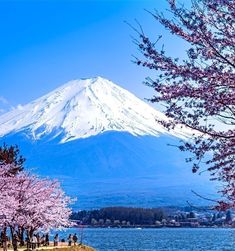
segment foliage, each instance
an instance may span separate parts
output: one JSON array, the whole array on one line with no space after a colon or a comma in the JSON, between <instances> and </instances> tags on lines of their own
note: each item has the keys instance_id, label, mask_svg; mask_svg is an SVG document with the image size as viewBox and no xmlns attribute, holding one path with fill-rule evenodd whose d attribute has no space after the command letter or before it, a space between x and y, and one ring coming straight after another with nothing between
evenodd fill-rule
<instances>
[{"instance_id":1,"label":"foliage","mask_svg":"<svg viewBox=\"0 0 235 251\"><path fill-rule=\"evenodd\" d=\"M164 212L160 209L143 208L121 207L107 207L109 208L104 208L97 210L88 211L84 210L79 212L73 213L71 217L74 220L80 220L83 224L94 225L96 224L103 225L119 224L126 225L127 223L131 225L144 225L144 224L148 225L155 224L156 221L161 221L164 217Z\"/></svg>"},{"instance_id":2,"label":"foliage","mask_svg":"<svg viewBox=\"0 0 235 251\"><path fill-rule=\"evenodd\" d=\"M20 240L22 239L24 230L30 239L34 233L40 229L43 229L47 231L52 228L67 227L71 225L69 218L71 211L68 206L71 201L69 197L65 196L64 192L62 191L58 182L47 179L41 179L24 171L22 171L16 174L10 174L9 170L13 169L15 164L10 164L6 165L0 165L0 208L1 216L0 227L4 232L8 227L11 231L12 237L16 234Z\"/></svg>"},{"instance_id":3,"label":"foliage","mask_svg":"<svg viewBox=\"0 0 235 251\"><path fill-rule=\"evenodd\" d=\"M20 151L18 146L17 145L13 145L9 146L4 143L3 146L0 146L0 164L15 164L11 166L15 168L9 171L14 174L15 174L23 170L23 165L25 161L25 158L22 157L22 155L20 155Z\"/></svg>"},{"instance_id":4,"label":"foliage","mask_svg":"<svg viewBox=\"0 0 235 251\"><path fill-rule=\"evenodd\" d=\"M136 63L155 71L157 75L156 79L147 78L146 84L154 88L156 94L152 97L151 102L159 102L165 106L164 112L170 118L168 123L161 121L162 125L170 130L177 125L184 126L191 128L193 133L191 141L183 142L179 147L181 151L190 151L193 156L186 160L193 163L193 172L197 172L200 167L206 164L207 168L211 175L212 180L218 180L223 182L223 187L221 192L224 197L221 201L218 201L218 208L224 210L235 205L235 132L234 128L235 122L235 0L213 0L209 1L205 0L192 1L192 8L188 9L183 6L177 6L174 0L168 0L170 8L170 13L173 15L173 19L167 18L162 14L158 13L151 13L154 18L173 34L184 40L189 46L187 53L187 59L181 60L168 56L164 50L157 47L157 43L145 35L143 31L139 32L140 40L136 42L144 57L137 58ZM177 43L175 47L177 50Z\"/></svg>"}]
</instances>

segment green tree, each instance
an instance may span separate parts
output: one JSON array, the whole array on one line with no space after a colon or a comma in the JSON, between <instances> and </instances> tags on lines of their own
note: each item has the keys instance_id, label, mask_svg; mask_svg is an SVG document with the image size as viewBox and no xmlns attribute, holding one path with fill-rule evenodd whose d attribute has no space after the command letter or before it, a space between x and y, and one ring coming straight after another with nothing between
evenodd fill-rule
<instances>
[{"instance_id":1,"label":"green tree","mask_svg":"<svg viewBox=\"0 0 235 251\"><path fill-rule=\"evenodd\" d=\"M13 145L9 146L8 145L4 143L3 146L0 146L0 164L14 164L15 167L11 169L10 170L11 174L15 174L23 170L23 165L25 161L25 159L20 153L19 147L17 145Z\"/></svg>"},{"instance_id":2,"label":"green tree","mask_svg":"<svg viewBox=\"0 0 235 251\"><path fill-rule=\"evenodd\" d=\"M232 219L231 211L229 210L227 210L226 215L226 222L230 222Z\"/></svg>"}]
</instances>

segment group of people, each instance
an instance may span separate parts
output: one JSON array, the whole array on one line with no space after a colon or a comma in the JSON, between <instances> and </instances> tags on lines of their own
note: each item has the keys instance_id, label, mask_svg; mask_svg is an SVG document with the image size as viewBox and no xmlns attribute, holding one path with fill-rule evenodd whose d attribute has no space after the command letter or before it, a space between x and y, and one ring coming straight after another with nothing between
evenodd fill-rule
<instances>
[{"instance_id":1,"label":"group of people","mask_svg":"<svg viewBox=\"0 0 235 251\"><path fill-rule=\"evenodd\" d=\"M26 241L27 249L31 249L33 250L40 247L41 246L49 246L49 234L43 234L41 237L39 233L32 235L32 238L28 238L27 236Z\"/></svg>"},{"instance_id":2,"label":"group of people","mask_svg":"<svg viewBox=\"0 0 235 251\"><path fill-rule=\"evenodd\" d=\"M2 232L1 231L0 240L0 244L3 250L3 251L7 251L8 247L10 247L12 244L13 250L17 250L18 238L16 234L14 234L12 240L10 240L10 239L7 235L6 233Z\"/></svg>"},{"instance_id":3,"label":"group of people","mask_svg":"<svg viewBox=\"0 0 235 251\"><path fill-rule=\"evenodd\" d=\"M42 246L48 246L50 245L49 238L49 233L40 235L39 233L33 235L30 239L28 236L22 244L16 235L14 235L12 240L5 234L2 232L0 236L0 242L1 246L3 249L3 251L7 251L8 247L12 246L14 251L18 250L17 249L17 248L19 241L21 245L24 246L26 245L28 251L29 249L34 250L39 247ZM68 246L72 246L72 243L75 247L77 245L78 239L76 232L75 234L69 234L68 239L67 237ZM65 243L65 239L63 239L59 240L59 235L57 234L56 233L53 240L54 242L54 246L58 246L60 241Z\"/></svg>"},{"instance_id":4,"label":"group of people","mask_svg":"<svg viewBox=\"0 0 235 251\"><path fill-rule=\"evenodd\" d=\"M7 249L11 246L14 248L12 249L16 251L19 243L23 246L26 245L26 246L28 250L30 249L35 250L35 249L40 247L41 246L49 246L49 234L43 234L41 237L39 233L32 236L31 238L27 237L26 237L25 241L20 241L17 235L15 234L12 239L12 240L5 234L2 232L0 238L1 247L3 248L3 251L7 251Z\"/></svg>"},{"instance_id":5,"label":"group of people","mask_svg":"<svg viewBox=\"0 0 235 251\"><path fill-rule=\"evenodd\" d=\"M75 247L77 245L78 239L76 232L74 235L70 234L69 235L67 239L68 242L68 246L72 246L72 243ZM54 237L54 246L58 246L59 240L59 236L57 233ZM61 239L61 242L65 242L65 240L63 239Z\"/></svg>"}]
</instances>

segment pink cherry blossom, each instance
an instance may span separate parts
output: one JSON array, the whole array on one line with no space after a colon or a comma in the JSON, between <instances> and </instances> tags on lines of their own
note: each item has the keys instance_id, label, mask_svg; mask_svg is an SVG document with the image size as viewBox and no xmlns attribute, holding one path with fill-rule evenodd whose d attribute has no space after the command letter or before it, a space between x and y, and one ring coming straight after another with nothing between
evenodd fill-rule
<instances>
[{"instance_id":1,"label":"pink cherry blossom","mask_svg":"<svg viewBox=\"0 0 235 251\"><path fill-rule=\"evenodd\" d=\"M163 14L157 13L151 13L154 18L173 34L184 40L188 44L187 59L181 60L168 56L164 50L158 48L159 42L152 41L143 31L139 32L140 40L137 44L143 56L136 59L136 63L155 71L156 75L156 79L147 78L146 84L155 89L155 95L151 98L151 102L160 102L164 104L165 110L165 114L172 119L169 123L161 122L168 129L174 128L176 124L184 125L192 129L196 132L193 136L191 141L183 142L179 147L181 151L189 151L193 155L186 160L192 163L192 168L193 172L197 172L201 168L206 168L211 174L211 178L220 181L223 187L219 191L222 195L222 200L218 202L218 208L225 209L229 207L235 207L235 0L212 0L192 1L192 8L178 7L174 0L169 0L170 12L173 16L172 19L166 18ZM177 43L175 47L177 51Z\"/></svg>"},{"instance_id":2,"label":"pink cherry blossom","mask_svg":"<svg viewBox=\"0 0 235 251\"><path fill-rule=\"evenodd\" d=\"M12 163L7 165L0 165L0 213L1 217L0 226L2 229L7 228L11 229L12 234L18 234L24 230L30 237L36 231L41 230L45 230L47 231L53 228L68 227L72 225L69 219L72 212L70 208L68 207L72 200L64 194L58 182L44 178L45 179L40 178L25 171L22 171L14 175L9 172L13 167Z\"/></svg>"}]
</instances>

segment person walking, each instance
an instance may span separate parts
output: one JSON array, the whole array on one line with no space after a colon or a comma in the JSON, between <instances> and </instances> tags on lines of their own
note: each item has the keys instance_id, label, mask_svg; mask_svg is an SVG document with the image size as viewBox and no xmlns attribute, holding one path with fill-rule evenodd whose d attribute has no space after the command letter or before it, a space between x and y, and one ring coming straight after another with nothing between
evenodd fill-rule
<instances>
[{"instance_id":1,"label":"person walking","mask_svg":"<svg viewBox=\"0 0 235 251\"><path fill-rule=\"evenodd\" d=\"M31 249L31 244L30 239L27 235L26 240L26 249L29 250Z\"/></svg>"},{"instance_id":2,"label":"person walking","mask_svg":"<svg viewBox=\"0 0 235 251\"><path fill-rule=\"evenodd\" d=\"M54 237L54 246L58 246L59 239L58 232Z\"/></svg>"},{"instance_id":3,"label":"person walking","mask_svg":"<svg viewBox=\"0 0 235 251\"><path fill-rule=\"evenodd\" d=\"M43 234L40 240L40 243L43 247L45 244L45 235Z\"/></svg>"},{"instance_id":4,"label":"person walking","mask_svg":"<svg viewBox=\"0 0 235 251\"><path fill-rule=\"evenodd\" d=\"M3 251L7 251L8 245L8 238L5 232L4 231L1 233L1 237L2 243Z\"/></svg>"},{"instance_id":5,"label":"person walking","mask_svg":"<svg viewBox=\"0 0 235 251\"><path fill-rule=\"evenodd\" d=\"M36 249L37 241L37 236L35 235L33 235L32 240L32 250L35 250Z\"/></svg>"},{"instance_id":6,"label":"person walking","mask_svg":"<svg viewBox=\"0 0 235 251\"><path fill-rule=\"evenodd\" d=\"M40 234L38 232L36 236L37 240L37 246L39 249L40 245Z\"/></svg>"},{"instance_id":7,"label":"person walking","mask_svg":"<svg viewBox=\"0 0 235 251\"><path fill-rule=\"evenodd\" d=\"M15 233L13 236L12 242L13 250L16 251L17 251L18 241L17 235Z\"/></svg>"},{"instance_id":8,"label":"person walking","mask_svg":"<svg viewBox=\"0 0 235 251\"><path fill-rule=\"evenodd\" d=\"M45 246L49 246L50 242L49 244L49 235L48 232L45 236Z\"/></svg>"},{"instance_id":9,"label":"person walking","mask_svg":"<svg viewBox=\"0 0 235 251\"><path fill-rule=\"evenodd\" d=\"M72 234L69 234L68 239L68 246L71 246L72 245L73 237L72 239Z\"/></svg>"},{"instance_id":10,"label":"person walking","mask_svg":"<svg viewBox=\"0 0 235 251\"><path fill-rule=\"evenodd\" d=\"M77 245L78 238L76 232L73 236L74 247L75 246Z\"/></svg>"}]
</instances>

